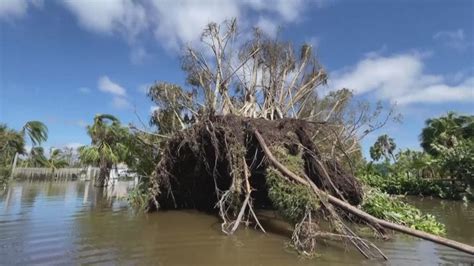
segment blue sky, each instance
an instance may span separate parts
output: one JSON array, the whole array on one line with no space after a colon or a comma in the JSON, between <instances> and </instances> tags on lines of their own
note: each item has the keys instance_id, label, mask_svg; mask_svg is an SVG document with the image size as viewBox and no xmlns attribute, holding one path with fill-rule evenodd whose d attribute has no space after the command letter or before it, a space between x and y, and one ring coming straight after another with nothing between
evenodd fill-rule
<instances>
[{"instance_id":1,"label":"blue sky","mask_svg":"<svg viewBox=\"0 0 474 266\"><path fill-rule=\"evenodd\" d=\"M368 137L363 141L365 150L381 134L388 133L394 137L400 148L418 148L418 136L425 119L452 111L474 114L474 1L382 0L345 1L341 0L254 1L214 0L195 1L147 0L48 1L34 0L1 0L0 6L0 121L18 129L28 120L42 120L48 125L50 137L45 147L75 146L91 142L84 129L96 113L110 113L116 115L125 123L140 125L134 111L147 122L152 103L147 99L143 88L156 81L168 81L184 85L184 76L180 69L179 52L182 45L197 42L202 29L206 23L234 17L238 18L242 32L257 24L267 33L298 44L309 42L318 51L318 57L330 75L329 90L344 87L354 90L358 98L373 102L398 103L398 110L404 117L402 124L392 124Z\"/></svg>"}]
</instances>

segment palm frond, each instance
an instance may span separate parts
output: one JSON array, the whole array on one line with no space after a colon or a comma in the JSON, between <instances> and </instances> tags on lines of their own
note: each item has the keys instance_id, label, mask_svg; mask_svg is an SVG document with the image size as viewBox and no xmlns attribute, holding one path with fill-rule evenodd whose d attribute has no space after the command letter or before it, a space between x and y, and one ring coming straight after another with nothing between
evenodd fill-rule
<instances>
[{"instance_id":1,"label":"palm frond","mask_svg":"<svg viewBox=\"0 0 474 266\"><path fill-rule=\"evenodd\" d=\"M33 145L39 145L43 142L47 140L48 136L48 130L47 126L43 123L39 121L28 121L23 127L21 131L23 135L27 135L30 139Z\"/></svg>"},{"instance_id":2,"label":"palm frond","mask_svg":"<svg viewBox=\"0 0 474 266\"><path fill-rule=\"evenodd\" d=\"M83 146L78 149L79 153L79 157L81 161L82 162L86 164L97 164L100 158L99 153L98 147L96 146Z\"/></svg>"}]
</instances>

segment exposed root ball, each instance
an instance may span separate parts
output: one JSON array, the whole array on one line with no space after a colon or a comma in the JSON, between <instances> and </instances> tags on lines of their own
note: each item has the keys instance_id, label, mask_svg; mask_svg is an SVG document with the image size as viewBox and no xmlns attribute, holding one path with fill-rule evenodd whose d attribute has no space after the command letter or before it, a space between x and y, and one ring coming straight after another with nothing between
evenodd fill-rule
<instances>
[{"instance_id":1,"label":"exposed root ball","mask_svg":"<svg viewBox=\"0 0 474 266\"><path fill-rule=\"evenodd\" d=\"M325 197L314 193L309 186L294 183L283 175L266 160L265 153L255 134L256 129L264 139L279 162L296 175L310 179L316 186L338 198L355 205L360 203L363 195L360 184L353 176L346 173L337 161L329 161L323 157L309 136L313 136L318 130L317 126L301 120L285 119L274 121L238 117L229 115L210 118L176 134L167 144L165 151L152 179L152 193L151 208L193 208L204 211L217 211L222 220L222 232L232 235L241 223L252 224L265 232L252 208L271 208L276 210L289 222L296 226L291 243L298 251L306 255L313 255L316 251L317 215L326 213L329 221L336 232L352 236L353 232L345 226L335 209L328 205ZM361 244L350 239L356 246Z\"/></svg>"},{"instance_id":2,"label":"exposed root ball","mask_svg":"<svg viewBox=\"0 0 474 266\"><path fill-rule=\"evenodd\" d=\"M282 161L287 161L289 166L295 165L294 171L300 174L306 174L318 187L329 192L333 195L356 205L361 202L363 192L359 183L354 177L343 170L338 162L324 159L309 137L314 135L318 128L318 124L312 124L302 120L286 119L272 121L261 119L253 119L229 115L212 117L176 134L168 143L162 158L156 168L155 175L152 179L152 192L154 199L150 204L157 205L161 208L193 208L205 211L210 211L214 210L223 193L229 190L226 208L237 212L244 198L244 163L249 167L249 181L252 189L251 194L254 208L278 208L278 203L271 200L269 193L268 166L264 159L263 154L250 129L255 128L263 135L267 143L276 151Z\"/></svg>"}]
</instances>

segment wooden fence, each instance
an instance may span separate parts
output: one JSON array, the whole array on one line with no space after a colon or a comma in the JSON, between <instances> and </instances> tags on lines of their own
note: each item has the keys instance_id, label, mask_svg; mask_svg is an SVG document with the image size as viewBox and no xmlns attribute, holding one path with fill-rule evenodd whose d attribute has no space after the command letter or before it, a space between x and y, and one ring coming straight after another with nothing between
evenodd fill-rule
<instances>
[{"instance_id":1,"label":"wooden fence","mask_svg":"<svg viewBox=\"0 0 474 266\"><path fill-rule=\"evenodd\" d=\"M72 179L89 180L93 180L99 173L99 167L71 168L62 168L54 170L50 168L43 168L21 167L13 168L12 175L13 178L39 179L59 179L63 180Z\"/></svg>"}]
</instances>

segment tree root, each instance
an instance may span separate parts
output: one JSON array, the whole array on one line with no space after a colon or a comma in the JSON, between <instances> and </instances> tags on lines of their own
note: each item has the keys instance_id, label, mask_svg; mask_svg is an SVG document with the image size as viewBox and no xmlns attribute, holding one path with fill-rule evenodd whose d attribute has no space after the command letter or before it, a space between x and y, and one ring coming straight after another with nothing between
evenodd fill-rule
<instances>
[{"instance_id":1,"label":"tree root","mask_svg":"<svg viewBox=\"0 0 474 266\"><path fill-rule=\"evenodd\" d=\"M247 209L248 209L247 218L247 225L251 215L257 226L262 232L267 233L263 227L260 223L253 209L251 198L252 189L250 185L249 179L250 177L249 168L244 158L242 158L244 169L243 169L245 181L245 197L243 201L238 214L235 220L231 221L227 214L229 209L226 207L229 195L233 192L230 190L235 186L231 186L231 188L225 192L218 202L219 212L220 216L223 221L221 225L221 229L225 234L230 235L234 233L238 228L242 221L245 215Z\"/></svg>"}]
</instances>

